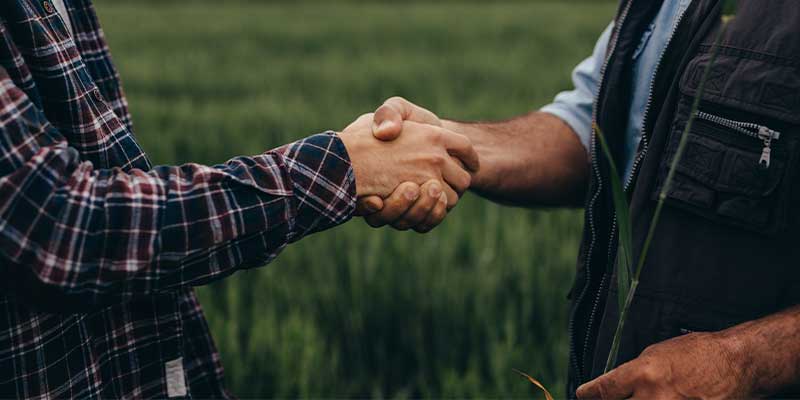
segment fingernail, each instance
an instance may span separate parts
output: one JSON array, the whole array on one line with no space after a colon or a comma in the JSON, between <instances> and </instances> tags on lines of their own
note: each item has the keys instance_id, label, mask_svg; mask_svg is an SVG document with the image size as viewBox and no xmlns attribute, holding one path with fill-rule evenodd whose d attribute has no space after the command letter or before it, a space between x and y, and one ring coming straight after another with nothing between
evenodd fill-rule
<instances>
[{"instance_id":1,"label":"fingernail","mask_svg":"<svg viewBox=\"0 0 800 400\"><path fill-rule=\"evenodd\" d=\"M407 199L412 201L416 200L419 196L419 191L417 190L406 190L404 193L404 195Z\"/></svg>"},{"instance_id":2,"label":"fingernail","mask_svg":"<svg viewBox=\"0 0 800 400\"><path fill-rule=\"evenodd\" d=\"M447 196L443 194L439 197L439 202L446 204L447 204Z\"/></svg>"},{"instance_id":3,"label":"fingernail","mask_svg":"<svg viewBox=\"0 0 800 400\"><path fill-rule=\"evenodd\" d=\"M379 126L377 130L380 131L384 131L391 128L394 124L392 121L387 120L387 121L382 122Z\"/></svg>"},{"instance_id":4,"label":"fingernail","mask_svg":"<svg viewBox=\"0 0 800 400\"><path fill-rule=\"evenodd\" d=\"M436 198L440 196L442 192L441 187L437 184L432 184L429 188L429 194L432 198Z\"/></svg>"}]
</instances>

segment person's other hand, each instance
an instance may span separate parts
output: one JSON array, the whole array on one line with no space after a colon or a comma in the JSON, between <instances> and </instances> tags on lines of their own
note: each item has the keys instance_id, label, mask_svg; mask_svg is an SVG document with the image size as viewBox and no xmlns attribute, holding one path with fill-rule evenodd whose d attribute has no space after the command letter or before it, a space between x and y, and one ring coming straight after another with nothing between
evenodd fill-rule
<instances>
[{"instance_id":1,"label":"person's other hand","mask_svg":"<svg viewBox=\"0 0 800 400\"><path fill-rule=\"evenodd\" d=\"M717 333L691 333L650 346L637 358L577 388L577 396L581 399L711 399L750 398L754 397L751 389L752 380L747 375L748 367L739 361L737 346L736 342Z\"/></svg>"},{"instance_id":2,"label":"person's other hand","mask_svg":"<svg viewBox=\"0 0 800 400\"><path fill-rule=\"evenodd\" d=\"M377 196L368 196L359 199L358 206L359 213L365 216L366 221L373 227L378 227L389 224L397 229L403 230L411 228L421 233L428 232L441 223L446 216L448 211L455 207L459 198L464 191L455 190L446 182L429 182L428 190L422 189L417 198L403 197L400 191L395 191L389 199L382 199ZM411 121L441 127L443 122L432 112L416 105L400 97L394 97L387 100L374 114L373 129L374 136L381 140L389 141L397 139L403 131L404 121ZM450 196L447 202L437 200L438 189L440 185L456 192L459 196L454 198ZM397 189L407 190L406 186Z\"/></svg>"},{"instance_id":3,"label":"person's other hand","mask_svg":"<svg viewBox=\"0 0 800 400\"><path fill-rule=\"evenodd\" d=\"M373 129L373 133L376 138L381 140L388 141L397 139L400 135L403 129L403 125L404 121L409 121L441 127L443 126L441 119L434 113L411 102L401 97L392 97L384 102L374 113Z\"/></svg>"},{"instance_id":4,"label":"person's other hand","mask_svg":"<svg viewBox=\"0 0 800 400\"><path fill-rule=\"evenodd\" d=\"M373 135L373 114L365 114L339 134L350 156L355 173L357 193L359 197L374 195L391 200L396 188L400 190L399 195L407 199L415 197L408 193L415 191L406 182L420 185L427 196L440 190L435 200L439 203L442 193L446 196L448 203L457 201L458 195L469 187L471 180L470 171L476 171L479 166L478 158L468 138L440 127L409 122L404 124L402 135L391 141L379 141ZM447 182L448 186L436 185L437 182ZM425 219L420 219L417 223L423 223Z\"/></svg>"},{"instance_id":5,"label":"person's other hand","mask_svg":"<svg viewBox=\"0 0 800 400\"><path fill-rule=\"evenodd\" d=\"M437 180L431 180L420 186L410 182L402 183L386 200L376 196L360 198L358 202L357 211L360 215L364 216L367 223L373 227L380 227L388 224L394 228L400 230L413 229L420 233L429 232L443 221L448 211L448 199L441 182Z\"/></svg>"}]
</instances>

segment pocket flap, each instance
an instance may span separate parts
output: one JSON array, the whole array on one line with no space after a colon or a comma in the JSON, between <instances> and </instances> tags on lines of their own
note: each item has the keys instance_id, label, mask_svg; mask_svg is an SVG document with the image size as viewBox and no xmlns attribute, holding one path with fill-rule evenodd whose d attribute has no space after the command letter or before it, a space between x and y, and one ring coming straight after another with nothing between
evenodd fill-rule
<instances>
[{"instance_id":1,"label":"pocket flap","mask_svg":"<svg viewBox=\"0 0 800 400\"><path fill-rule=\"evenodd\" d=\"M703 100L752 113L774 118L793 124L800 124L800 73L796 62L764 54L751 52L727 47L722 47L713 65L702 96ZM702 53L696 57L689 63L681 80L681 91L691 97L695 97L706 68L711 58L711 45L701 48Z\"/></svg>"}]
</instances>

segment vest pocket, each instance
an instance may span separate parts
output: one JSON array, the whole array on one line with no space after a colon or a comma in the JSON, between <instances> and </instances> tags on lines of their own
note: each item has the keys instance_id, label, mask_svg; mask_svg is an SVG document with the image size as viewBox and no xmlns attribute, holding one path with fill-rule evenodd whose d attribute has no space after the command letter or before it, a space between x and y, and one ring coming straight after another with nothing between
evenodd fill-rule
<instances>
[{"instance_id":1,"label":"vest pocket","mask_svg":"<svg viewBox=\"0 0 800 400\"><path fill-rule=\"evenodd\" d=\"M775 234L786 228L787 217L790 210L790 188L791 177L796 169L796 128L788 124L775 119L764 118L709 102L703 102L688 135L685 150L677 165L673 182L666 192L665 204L686 210L719 223L765 234ZM687 122L692 100L691 96L684 96L679 107L679 113L668 140L665 155L662 159L653 198L657 199L662 190Z\"/></svg>"}]
</instances>

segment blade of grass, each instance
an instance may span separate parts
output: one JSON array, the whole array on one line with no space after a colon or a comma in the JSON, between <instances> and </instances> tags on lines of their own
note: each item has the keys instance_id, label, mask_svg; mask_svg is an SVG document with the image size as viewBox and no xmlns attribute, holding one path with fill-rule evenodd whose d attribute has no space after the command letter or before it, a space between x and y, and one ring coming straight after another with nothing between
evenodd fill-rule
<instances>
[{"instance_id":1,"label":"blade of grass","mask_svg":"<svg viewBox=\"0 0 800 400\"><path fill-rule=\"evenodd\" d=\"M738 6L738 1L734 0L726 0L723 4L723 8L722 15L723 13L723 18L726 18L730 16L735 15L737 6Z\"/></svg>"},{"instance_id":2,"label":"blade of grass","mask_svg":"<svg viewBox=\"0 0 800 400\"><path fill-rule=\"evenodd\" d=\"M630 307L638 286L640 277L663 207L668 192L671 187L677 166L682 156L686 146L688 135L695 121L700 102L705 91L705 85L709 78L711 70L719 53L720 45L728 26L729 19L723 19L723 23L717 34L708 64L705 69L692 105L687 123L682 133L676 153L671 163L670 168L659 196L655 211L637 264L626 300L620 314L618 325L613 339L611 348L605 369L605 373L610 371L616 363L621 337ZM728 6L736 1L727 1L724 6Z\"/></svg>"},{"instance_id":3,"label":"blade of grass","mask_svg":"<svg viewBox=\"0 0 800 400\"><path fill-rule=\"evenodd\" d=\"M515 369L512 370L524 377L529 381L536 386L544 393L546 400L554 400L552 396L548 390L540 382L529 375L519 370Z\"/></svg>"},{"instance_id":4,"label":"blade of grass","mask_svg":"<svg viewBox=\"0 0 800 400\"><path fill-rule=\"evenodd\" d=\"M619 309L622 309L626 298L630 288L631 277L632 253L631 225L627 197L621 179L622 179L615 164L609 147L605 137L599 127L593 123L593 128L598 138L602 150L610 165L611 178L611 185L614 207L616 214L617 223L619 228L619 240L621 251L618 258L617 271L618 295Z\"/></svg>"}]
</instances>

